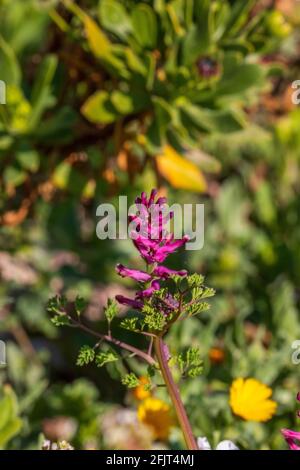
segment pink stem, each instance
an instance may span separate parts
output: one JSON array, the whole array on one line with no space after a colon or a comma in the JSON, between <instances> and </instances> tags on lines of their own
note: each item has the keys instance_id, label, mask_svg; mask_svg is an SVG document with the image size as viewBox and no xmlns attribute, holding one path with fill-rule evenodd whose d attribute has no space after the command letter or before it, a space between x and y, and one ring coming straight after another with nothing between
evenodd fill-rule
<instances>
[{"instance_id":1,"label":"pink stem","mask_svg":"<svg viewBox=\"0 0 300 470\"><path fill-rule=\"evenodd\" d=\"M196 443L186 412L181 399L179 390L173 378L172 374L168 365L168 358L166 354L166 347L163 341L159 336L154 339L154 346L156 355L162 374L176 412L177 417L183 433L187 448L190 450L199 450Z\"/></svg>"}]
</instances>

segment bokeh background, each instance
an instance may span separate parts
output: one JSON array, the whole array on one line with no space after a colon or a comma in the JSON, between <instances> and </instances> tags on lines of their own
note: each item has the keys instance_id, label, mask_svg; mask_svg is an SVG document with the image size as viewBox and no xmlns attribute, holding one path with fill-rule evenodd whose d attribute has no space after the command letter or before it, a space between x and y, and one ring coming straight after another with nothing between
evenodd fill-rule
<instances>
[{"instance_id":1,"label":"bokeh background","mask_svg":"<svg viewBox=\"0 0 300 470\"><path fill-rule=\"evenodd\" d=\"M217 292L209 311L174 328L168 339L172 352L192 345L200 346L204 364L203 376L182 382L182 393L196 436L207 436L213 444L228 437L246 449L286 449L280 428L297 426L295 396L300 388L300 365L292 364L292 342L300 338L299 304L300 300L300 184L300 108L292 102L292 82L300 78L300 2L289 0L266 1L244 0L85 0L75 2L50 0L0 0L0 79L6 82L6 104L0 106L0 336L7 344L7 366L0 370L0 447L11 449L39 449L44 436L53 441L65 439L78 449L182 448L181 433L175 428L166 439L156 439L136 416L142 397L126 389L120 382L125 366L113 363L106 369L75 366L79 347L91 340L75 330L54 328L46 309L48 298L63 293L71 300L80 295L88 300L84 319L100 332L104 325L102 311L108 297L134 289L132 283L120 282L114 270L115 262L140 267L138 257L129 241L100 241L96 236L96 206L108 201L118 206L118 195L127 195L131 203L137 193L156 187L174 203L205 203L205 248L172 256L173 266L203 273ZM247 422L233 415L229 405L229 387L236 377L254 377L271 387L278 406L276 414L268 423ZM143 365L132 360L131 367L143 377ZM169 401L162 388L156 397ZM127 335L117 329L118 338Z\"/></svg>"}]
</instances>

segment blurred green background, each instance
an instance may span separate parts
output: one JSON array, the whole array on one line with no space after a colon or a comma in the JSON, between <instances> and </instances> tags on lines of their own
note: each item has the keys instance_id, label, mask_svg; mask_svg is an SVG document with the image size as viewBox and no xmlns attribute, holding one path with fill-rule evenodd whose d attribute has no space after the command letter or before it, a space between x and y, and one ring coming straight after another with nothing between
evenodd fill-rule
<instances>
[{"instance_id":1,"label":"blurred green background","mask_svg":"<svg viewBox=\"0 0 300 470\"><path fill-rule=\"evenodd\" d=\"M129 241L99 241L96 236L96 207L104 201L118 205L118 195L128 195L130 204L138 193L156 187L174 203L205 203L205 248L173 256L174 266L203 273L217 292L210 311L175 328L168 341L176 351L192 344L200 346L205 366L203 375L180 385L196 436L206 436L213 442L228 438L247 449L286 449L279 429L296 426L295 395L300 388L299 367L291 362L292 342L300 338L299 306L300 298L300 177L300 110L292 101L292 82L300 77L300 8L297 1L213 0L81 0L76 2L51 0L0 0L0 79L6 83L6 104L0 105L0 337L7 343L7 367L0 369L0 447L11 449L39 449L44 435L52 440L67 439L77 448L146 447L141 436L121 436L117 444L110 436L121 423L112 421L110 411L125 409L135 415L137 404L119 380L124 371L120 365L104 370L74 365L79 347L90 340L81 333L53 327L46 310L48 298L59 292L73 300L79 294L89 300L85 318L96 329L103 327L102 309L108 297L135 288L131 283L121 284L114 271L115 262L139 266L138 256ZM229 386L236 377L254 377L271 386L278 408L275 418L264 424L243 421L231 413L228 400ZM180 433L175 431L168 442L157 446L182 447ZM142 365L132 362L137 374L143 374Z\"/></svg>"}]
</instances>

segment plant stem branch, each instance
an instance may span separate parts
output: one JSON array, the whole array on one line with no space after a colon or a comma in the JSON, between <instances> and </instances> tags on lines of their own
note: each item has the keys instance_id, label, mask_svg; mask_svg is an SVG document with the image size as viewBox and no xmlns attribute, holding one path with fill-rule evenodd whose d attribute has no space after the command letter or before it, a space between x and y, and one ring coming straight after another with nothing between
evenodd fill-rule
<instances>
[{"instance_id":1,"label":"plant stem branch","mask_svg":"<svg viewBox=\"0 0 300 470\"><path fill-rule=\"evenodd\" d=\"M147 363L151 365L155 365L157 363L156 362L152 356L127 343L112 337L110 335L106 335L98 333L94 331L86 326L71 319L71 320L75 326L92 335L96 337L111 343L121 348L129 351L135 355L146 361Z\"/></svg>"},{"instance_id":2,"label":"plant stem branch","mask_svg":"<svg viewBox=\"0 0 300 470\"><path fill-rule=\"evenodd\" d=\"M169 393L176 412L177 417L183 433L187 448L190 450L198 450L198 449L187 415L181 399L179 390L174 380L168 364L168 358L165 351L165 345L161 337L156 337L154 340L154 344L155 352L162 374L164 380Z\"/></svg>"}]
</instances>

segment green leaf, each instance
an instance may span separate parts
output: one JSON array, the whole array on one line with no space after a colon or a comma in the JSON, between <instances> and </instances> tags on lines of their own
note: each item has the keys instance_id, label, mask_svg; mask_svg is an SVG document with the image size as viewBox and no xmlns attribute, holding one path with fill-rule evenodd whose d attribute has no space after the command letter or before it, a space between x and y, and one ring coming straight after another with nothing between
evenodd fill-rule
<instances>
[{"instance_id":1,"label":"green leaf","mask_svg":"<svg viewBox=\"0 0 300 470\"><path fill-rule=\"evenodd\" d=\"M44 111L55 103L55 100L52 95L51 90L51 84L58 65L58 60L55 55L51 54L46 57L42 62L39 67L37 73L31 96L31 101L32 109L29 121L29 126L33 129L37 126Z\"/></svg>"},{"instance_id":2,"label":"green leaf","mask_svg":"<svg viewBox=\"0 0 300 470\"><path fill-rule=\"evenodd\" d=\"M93 19L83 12L82 13L82 18L85 28L87 39L91 50L95 56L99 58L106 59L110 57L111 53L111 43L101 29Z\"/></svg>"},{"instance_id":3,"label":"green leaf","mask_svg":"<svg viewBox=\"0 0 300 470\"><path fill-rule=\"evenodd\" d=\"M38 153L34 150L21 150L16 153L16 158L19 163L22 167L23 168L30 171L34 173L38 170L40 162L40 157Z\"/></svg>"},{"instance_id":4,"label":"green leaf","mask_svg":"<svg viewBox=\"0 0 300 470\"><path fill-rule=\"evenodd\" d=\"M81 111L85 118L89 120L90 122L98 124L108 124L113 122L119 117L119 113L113 105L110 98L109 94L105 91L102 90L97 92L88 98L82 107Z\"/></svg>"},{"instance_id":5,"label":"green leaf","mask_svg":"<svg viewBox=\"0 0 300 470\"><path fill-rule=\"evenodd\" d=\"M145 77L147 73L147 69L145 65L141 60L134 52L133 50L128 47L127 46L124 50L125 57L126 63L129 69L138 74L140 74Z\"/></svg>"},{"instance_id":6,"label":"green leaf","mask_svg":"<svg viewBox=\"0 0 300 470\"><path fill-rule=\"evenodd\" d=\"M58 327L68 325L70 324L70 321L66 314L66 310L67 302L66 298L63 296L56 296L48 300L47 310L49 313L54 315L51 319L51 321L54 325Z\"/></svg>"},{"instance_id":7,"label":"green leaf","mask_svg":"<svg viewBox=\"0 0 300 470\"><path fill-rule=\"evenodd\" d=\"M97 354L95 360L97 367L101 367L108 363L118 361L119 358L118 355L111 349L107 351L103 351Z\"/></svg>"},{"instance_id":8,"label":"green leaf","mask_svg":"<svg viewBox=\"0 0 300 470\"><path fill-rule=\"evenodd\" d=\"M14 436L18 434L22 427L22 420L18 416L18 405L16 396L12 389L9 385L3 387L3 396L0 401L0 449L5 448L7 444Z\"/></svg>"},{"instance_id":9,"label":"green leaf","mask_svg":"<svg viewBox=\"0 0 300 470\"><path fill-rule=\"evenodd\" d=\"M242 26L247 20L248 14L252 7L256 2L256 0L245 0L241 1L235 1L231 9L231 14L228 20L228 22L224 33L224 37L229 34L232 35L239 30Z\"/></svg>"},{"instance_id":10,"label":"green leaf","mask_svg":"<svg viewBox=\"0 0 300 470\"><path fill-rule=\"evenodd\" d=\"M255 203L257 214L261 221L268 225L272 225L276 219L276 210L274 204L274 199L271 184L266 181L262 181L255 192Z\"/></svg>"},{"instance_id":11,"label":"green leaf","mask_svg":"<svg viewBox=\"0 0 300 470\"><path fill-rule=\"evenodd\" d=\"M0 79L4 81L8 85L19 85L21 78L21 72L20 67L14 52L10 45L5 41L0 34Z\"/></svg>"},{"instance_id":12,"label":"green leaf","mask_svg":"<svg viewBox=\"0 0 300 470\"><path fill-rule=\"evenodd\" d=\"M77 366L83 366L88 364L94 361L95 357L95 353L94 349L87 345L83 345L85 346L82 346L79 352L78 357L76 363Z\"/></svg>"},{"instance_id":13,"label":"green leaf","mask_svg":"<svg viewBox=\"0 0 300 470\"><path fill-rule=\"evenodd\" d=\"M128 374L122 378L122 384L128 387L129 388L137 388L135 387L139 386L140 382L136 375L133 373L129 373L131 374Z\"/></svg>"},{"instance_id":14,"label":"green leaf","mask_svg":"<svg viewBox=\"0 0 300 470\"><path fill-rule=\"evenodd\" d=\"M187 127L190 123L200 131L222 133L237 132L244 128L246 122L244 117L241 112L238 113L237 111L228 109L220 110L213 110L195 105L185 100L181 107L180 106L183 121Z\"/></svg>"},{"instance_id":15,"label":"green leaf","mask_svg":"<svg viewBox=\"0 0 300 470\"><path fill-rule=\"evenodd\" d=\"M51 318L51 322L57 327L66 326L70 325L70 321L68 317L64 314L60 315L55 315L55 316Z\"/></svg>"},{"instance_id":16,"label":"green leaf","mask_svg":"<svg viewBox=\"0 0 300 470\"><path fill-rule=\"evenodd\" d=\"M193 288L198 287L203 285L204 280L204 276L197 273L193 273L186 278L188 285L190 289Z\"/></svg>"},{"instance_id":17,"label":"green leaf","mask_svg":"<svg viewBox=\"0 0 300 470\"><path fill-rule=\"evenodd\" d=\"M47 311L51 313L60 314L64 314L66 309L67 301L65 297L63 296L58 296L58 295L48 300Z\"/></svg>"},{"instance_id":18,"label":"green leaf","mask_svg":"<svg viewBox=\"0 0 300 470\"><path fill-rule=\"evenodd\" d=\"M100 0L98 12L100 21L104 28L111 32L122 39L126 38L132 29L131 19L127 12L125 8L119 1L115 0Z\"/></svg>"},{"instance_id":19,"label":"green leaf","mask_svg":"<svg viewBox=\"0 0 300 470\"><path fill-rule=\"evenodd\" d=\"M196 301L187 307L184 311L185 315L188 317L192 317L200 314L201 313L210 309L210 304L206 302L198 302Z\"/></svg>"},{"instance_id":20,"label":"green leaf","mask_svg":"<svg viewBox=\"0 0 300 470\"><path fill-rule=\"evenodd\" d=\"M118 313L118 306L115 300L113 299L108 299L107 304L107 305L104 310L104 313L107 320L110 323L113 319Z\"/></svg>"},{"instance_id":21,"label":"green leaf","mask_svg":"<svg viewBox=\"0 0 300 470\"><path fill-rule=\"evenodd\" d=\"M211 13L210 0L196 0L194 6L197 23L188 28L188 30L183 42L182 50L183 54L183 62L185 65L189 65L193 63L200 55L204 54L208 54L210 45L211 31L212 27L211 20Z\"/></svg>"},{"instance_id":22,"label":"green leaf","mask_svg":"<svg viewBox=\"0 0 300 470\"><path fill-rule=\"evenodd\" d=\"M67 106L63 106L51 117L47 119L43 119L39 126L35 130L35 137L40 141L53 144L58 143L66 143L70 142L74 138L74 134L73 129L77 120L77 116L76 111Z\"/></svg>"},{"instance_id":23,"label":"green leaf","mask_svg":"<svg viewBox=\"0 0 300 470\"><path fill-rule=\"evenodd\" d=\"M133 33L140 46L151 49L155 48L157 41L157 22L155 14L151 7L143 3L138 5L133 9L131 17L132 21L133 29Z\"/></svg>"},{"instance_id":24,"label":"green leaf","mask_svg":"<svg viewBox=\"0 0 300 470\"><path fill-rule=\"evenodd\" d=\"M201 374L203 370L203 362L201 358L199 348L193 347L188 348L184 353L181 353L174 358L174 362L178 365L180 371L183 376L194 377Z\"/></svg>"},{"instance_id":25,"label":"green leaf","mask_svg":"<svg viewBox=\"0 0 300 470\"><path fill-rule=\"evenodd\" d=\"M84 24L87 40L90 48L95 57L102 61L103 64L107 69L110 73L123 76L128 76L126 69L122 61L117 58L114 53L114 43L113 45L97 23L77 5L73 4L70 4L72 10Z\"/></svg>"},{"instance_id":26,"label":"green leaf","mask_svg":"<svg viewBox=\"0 0 300 470\"><path fill-rule=\"evenodd\" d=\"M15 187L20 185L26 180L27 174L26 172L16 167L12 166L7 166L9 167L5 168L3 176L4 178L5 183L10 186Z\"/></svg>"},{"instance_id":27,"label":"green leaf","mask_svg":"<svg viewBox=\"0 0 300 470\"><path fill-rule=\"evenodd\" d=\"M176 109L171 106L167 101L162 98L153 96L153 100L155 111L155 119L157 120L157 124L161 135L161 139L163 139L169 124L176 119Z\"/></svg>"},{"instance_id":28,"label":"green leaf","mask_svg":"<svg viewBox=\"0 0 300 470\"><path fill-rule=\"evenodd\" d=\"M144 325L148 327L149 331L153 331L154 332L163 330L167 322L165 316L159 311L155 310L155 308L150 307L146 305L143 309L143 313L145 314L145 318L143 320Z\"/></svg>"},{"instance_id":29,"label":"green leaf","mask_svg":"<svg viewBox=\"0 0 300 470\"><path fill-rule=\"evenodd\" d=\"M135 317L131 318L125 318L125 319L121 321L120 326L121 327L130 331L137 331L138 329L138 323L139 319L138 317Z\"/></svg>"},{"instance_id":30,"label":"green leaf","mask_svg":"<svg viewBox=\"0 0 300 470\"><path fill-rule=\"evenodd\" d=\"M79 296L77 296L75 300L75 305L74 303L75 309L75 310L78 316L80 316L82 312L85 308L87 304L86 300L83 298Z\"/></svg>"},{"instance_id":31,"label":"green leaf","mask_svg":"<svg viewBox=\"0 0 300 470\"><path fill-rule=\"evenodd\" d=\"M133 94L126 93L119 90L116 90L112 92L111 97L111 101L114 107L119 113L124 115L132 113L135 111L134 98Z\"/></svg>"},{"instance_id":32,"label":"green leaf","mask_svg":"<svg viewBox=\"0 0 300 470\"><path fill-rule=\"evenodd\" d=\"M249 64L245 63L237 66L229 67L224 70L224 74L220 82L216 91L216 96L221 97L227 95L235 95L240 94L245 92L249 89L253 87L258 87L262 85L265 74L263 69L260 65L254 64Z\"/></svg>"},{"instance_id":33,"label":"green leaf","mask_svg":"<svg viewBox=\"0 0 300 470\"><path fill-rule=\"evenodd\" d=\"M71 165L69 161L64 161L56 167L54 172L52 176L52 181L54 185L58 188L63 190L67 190L71 193L75 195L81 195L86 185L87 181L87 177L77 169Z\"/></svg>"},{"instance_id":34,"label":"green leaf","mask_svg":"<svg viewBox=\"0 0 300 470\"><path fill-rule=\"evenodd\" d=\"M52 180L56 187L60 188L61 189L66 189L68 186L68 181L69 181L72 168L69 162L62 162L56 167L52 177Z\"/></svg>"}]
</instances>

